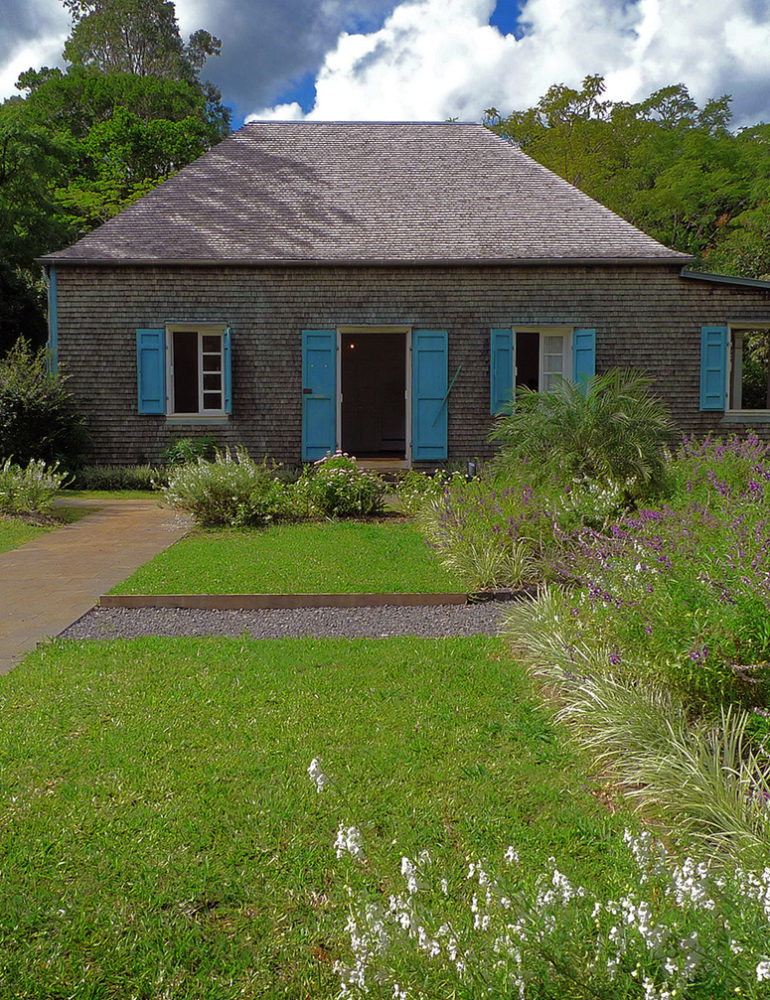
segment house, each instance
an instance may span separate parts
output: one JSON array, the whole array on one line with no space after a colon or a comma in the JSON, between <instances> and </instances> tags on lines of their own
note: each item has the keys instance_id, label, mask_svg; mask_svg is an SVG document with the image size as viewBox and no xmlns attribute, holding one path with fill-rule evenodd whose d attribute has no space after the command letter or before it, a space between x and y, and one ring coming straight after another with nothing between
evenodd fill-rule
<instances>
[{"instance_id":1,"label":"house","mask_svg":"<svg viewBox=\"0 0 770 1000\"><path fill-rule=\"evenodd\" d=\"M770 406L745 390L755 329L770 327L770 283L694 273L691 258L654 241L480 125L448 123L269 123L250 123L77 244L43 258L50 289L50 346L91 425L95 462L156 461L172 439L211 432L222 445L245 444L252 455L294 464L340 448L361 458L405 466L487 455L491 415L509 403L515 383L544 390L562 376L578 379L614 366L634 366L650 372L683 433L770 432Z\"/></svg>"}]
</instances>

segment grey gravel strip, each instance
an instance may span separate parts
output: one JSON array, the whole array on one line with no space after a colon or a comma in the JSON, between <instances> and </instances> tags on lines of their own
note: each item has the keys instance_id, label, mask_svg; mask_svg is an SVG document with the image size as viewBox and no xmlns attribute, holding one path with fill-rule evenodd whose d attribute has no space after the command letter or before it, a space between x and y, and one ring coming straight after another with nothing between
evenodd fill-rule
<instances>
[{"instance_id":1,"label":"grey gravel strip","mask_svg":"<svg viewBox=\"0 0 770 1000\"><path fill-rule=\"evenodd\" d=\"M144 636L215 636L238 637L247 634L253 638L272 639L296 637L374 638L407 635L429 637L465 636L481 634L498 634L501 618L506 606L496 601L469 605L421 607L314 608L260 611L222 611L179 609L108 609L96 607L62 632L62 638L83 639L133 638Z\"/></svg>"}]
</instances>

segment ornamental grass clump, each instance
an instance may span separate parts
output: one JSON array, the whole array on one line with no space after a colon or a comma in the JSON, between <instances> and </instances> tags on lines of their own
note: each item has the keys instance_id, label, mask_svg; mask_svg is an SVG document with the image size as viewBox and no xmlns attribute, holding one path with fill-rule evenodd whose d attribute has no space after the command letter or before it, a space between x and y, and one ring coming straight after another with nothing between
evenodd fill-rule
<instances>
[{"instance_id":1,"label":"ornamental grass clump","mask_svg":"<svg viewBox=\"0 0 770 1000\"><path fill-rule=\"evenodd\" d=\"M58 462L49 466L42 460L31 459L25 467L13 463L10 457L0 466L0 514L5 515L27 517L38 517L50 514L54 500L68 479L67 473L59 471Z\"/></svg>"},{"instance_id":2,"label":"ornamental grass clump","mask_svg":"<svg viewBox=\"0 0 770 1000\"><path fill-rule=\"evenodd\" d=\"M442 565L459 576L471 591L516 586L537 578L543 571L543 557L553 540L553 514L530 486L499 486L489 475L467 481L462 477L448 481L439 496L425 502L418 512L417 521L420 529Z\"/></svg>"},{"instance_id":3,"label":"ornamental grass clump","mask_svg":"<svg viewBox=\"0 0 770 1000\"><path fill-rule=\"evenodd\" d=\"M625 843L638 874L611 899L575 882L551 858L544 872L532 872L521 862L516 846L511 844L497 862L471 855L463 872L443 870L429 848L402 857L398 874L381 865L376 835L368 837L347 819L340 823L334 846L346 901L348 954L336 961L340 996L406 1000L434 997L475 998L483 996L548 999L638 997L647 1000L692 1000L739 995L751 998L765 997L770 966L770 870L717 869L688 857L678 860L647 832L635 836L626 830ZM334 785L316 759L308 770L319 794Z\"/></svg>"},{"instance_id":4,"label":"ornamental grass clump","mask_svg":"<svg viewBox=\"0 0 770 1000\"><path fill-rule=\"evenodd\" d=\"M170 468L168 482L163 491L163 499L168 505L190 512L201 526L229 525L235 527L258 526L277 521L294 519L292 508L284 486L275 479L273 466L266 460L258 463L251 459L244 448L236 448L234 456L229 449L217 452L212 463L203 459Z\"/></svg>"},{"instance_id":5,"label":"ornamental grass clump","mask_svg":"<svg viewBox=\"0 0 770 1000\"><path fill-rule=\"evenodd\" d=\"M294 486L293 490L298 509L305 506L309 517L337 518L370 516L382 513L386 486L384 481L374 473L359 469L354 459L345 454L337 452L326 456L307 468Z\"/></svg>"}]
</instances>

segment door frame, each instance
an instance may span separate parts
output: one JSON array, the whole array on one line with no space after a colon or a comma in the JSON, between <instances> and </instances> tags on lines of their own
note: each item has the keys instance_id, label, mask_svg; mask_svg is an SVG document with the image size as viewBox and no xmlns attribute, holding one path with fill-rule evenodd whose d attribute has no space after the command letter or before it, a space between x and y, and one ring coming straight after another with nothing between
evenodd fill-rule
<instances>
[{"instance_id":1,"label":"door frame","mask_svg":"<svg viewBox=\"0 0 770 1000\"><path fill-rule=\"evenodd\" d=\"M345 337L372 334L403 334L405 338L405 368L404 372L405 384L404 404L405 408L405 452L403 460L406 464L407 468L411 467L412 459L412 327L404 325L357 325L350 324L337 327L336 353L337 363L336 381L337 389L336 409L337 435L340 449L343 435L342 416L342 400L343 396L342 375L342 341Z\"/></svg>"}]
</instances>

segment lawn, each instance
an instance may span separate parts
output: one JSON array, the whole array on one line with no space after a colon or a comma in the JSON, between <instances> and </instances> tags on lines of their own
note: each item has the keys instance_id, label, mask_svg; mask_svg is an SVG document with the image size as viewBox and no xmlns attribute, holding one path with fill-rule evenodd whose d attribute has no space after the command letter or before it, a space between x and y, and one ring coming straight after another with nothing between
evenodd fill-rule
<instances>
[{"instance_id":1,"label":"lawn","mask_svg":"<svg viewBox=\"0 0 770 1000\"><path fill-rule=\"evenodd\" d=\"M14 549L34 539L67 523L71 523L93 512L93 508L65 507L58 507L55 511L56 521L43 524L35 524L18 517L0 516L0 553Z\"/></svg>"},{"instance_id":2,"label":"lawn","mask_svg":"<svg viewBox=\"0 0 770 1000\"><path fill-rule=\"evenodd\" d=\"M105 643L53 643L34 653L0 683L0 995L21 998L225 1000L237 997L329 998L337 992L333 961L343 953L346 894L332 845L340 821L360 826L368 853L397 872L401 856L428 846L453 883L463 887L468 857L499 857L510 843L517 845L523 870L537 870L552 853L566 873L610 892L622 891L633 879L620 834L627 817L607 811L580 759L565 748L520 669L512 664L501 639L289 640L285 641L154 639ZM312 757L320 757L341 788L317 794L305 773Z\"/></svg>"},{"instance_id":3,"label":"lawn","mask_svg":"<svg viewBox=\"0 0 770 1000\"><path fill-rule=\"evenodd\" d=\"M465 589L457 578L442 568L412 524L398 519L365 522L345 521L272 526L265 529L214 529L197 531L165 550L110 592L117 594L250 593L461 592Z\"/></svg>"}]
</instances>

